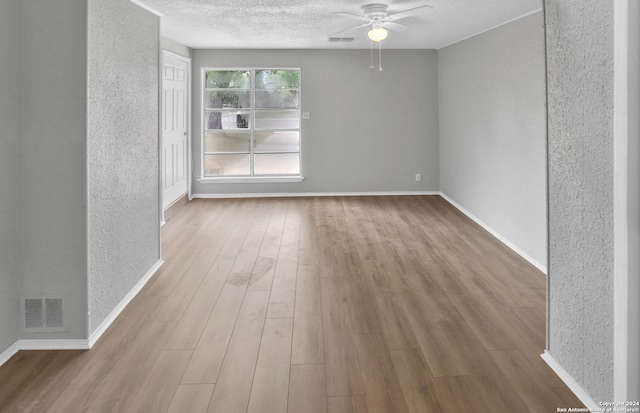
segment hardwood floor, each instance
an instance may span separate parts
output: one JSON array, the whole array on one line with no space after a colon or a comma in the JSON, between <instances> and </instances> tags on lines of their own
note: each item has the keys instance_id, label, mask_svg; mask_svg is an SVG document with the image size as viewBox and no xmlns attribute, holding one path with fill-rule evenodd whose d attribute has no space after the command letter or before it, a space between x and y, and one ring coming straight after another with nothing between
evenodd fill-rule
<instances>
[{"instance_id":1,"label":"hardwood floor","mask_svg":"<svg viewBox=\"0 0 640 413\"><path fill-rule=\"evenodd\" d=\"M348 197L221 200L196 200L177 211L162 229L164 265L90 351L21 351L0 368L0 412L208 412L241 413L513 412L554 413L557 407L583 406L539 357L545 345L545 278L538 271L438 196Z\"/></svg>"}]
</instances>

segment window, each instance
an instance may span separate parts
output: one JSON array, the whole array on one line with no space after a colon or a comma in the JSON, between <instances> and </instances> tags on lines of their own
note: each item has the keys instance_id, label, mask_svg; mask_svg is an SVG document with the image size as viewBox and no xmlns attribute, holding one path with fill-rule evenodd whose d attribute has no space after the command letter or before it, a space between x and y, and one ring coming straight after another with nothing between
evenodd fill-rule
<instances>
[{"instance_id":1,"label":"window","mask_svg":"<svg viewBox=\"0 0 640 413\"><path fill-rule=\"evenodd\" d=\"M300 69L210 69L203 69L204 83L203 102L203 178L226 177L265 177L300 176L300 142L301 138L300 95Z\"/></svg>"}]
</instances>

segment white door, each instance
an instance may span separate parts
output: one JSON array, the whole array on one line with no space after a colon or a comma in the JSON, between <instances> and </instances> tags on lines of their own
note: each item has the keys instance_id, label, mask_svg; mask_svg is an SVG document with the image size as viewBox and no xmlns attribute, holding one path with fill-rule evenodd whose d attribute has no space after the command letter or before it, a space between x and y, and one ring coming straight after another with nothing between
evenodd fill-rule
<instances>
[{"instance_id":1,"label":"white door","mask_svg":"<svg viewBox=\"0 0 640 413\"><path fill-rule=\"evenodd\" d=\"M170 205L186 193L188 188L188 113L189 63L163 52L162 75L163 79L162 118L162 163L163 209Z\"/></svg>"}]
</instances>

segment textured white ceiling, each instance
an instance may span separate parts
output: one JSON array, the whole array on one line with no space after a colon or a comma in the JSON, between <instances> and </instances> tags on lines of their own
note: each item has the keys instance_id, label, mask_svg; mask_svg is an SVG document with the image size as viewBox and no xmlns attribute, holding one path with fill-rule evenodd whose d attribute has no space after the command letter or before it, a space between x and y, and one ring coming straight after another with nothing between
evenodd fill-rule
<instances>
[{"instance_id":1,"label":"textured white ceiling","mask_svg":"<svg viewBox=\"0 0 640 413\"><path fill-rule=\"evenodd\" d=\"M384 1L352 0L136 0L162 14L162 35L192 48L257 49L338 49L369 48L370 44L366 36L366 27L342 35L356 37L353 43L331 43L327 40L329 35L359 24L357 20L342 16L333 16L337 12L362 13L361 6L371 3L380 3ZM399 21L411 27L401 32L390 32L388 38L383 43L383 48L412 49L438 49L541 9L541 0L396 0L387 2L389 14L426 4L433 6L433 10Z\"/></svg>"}]
</instances>

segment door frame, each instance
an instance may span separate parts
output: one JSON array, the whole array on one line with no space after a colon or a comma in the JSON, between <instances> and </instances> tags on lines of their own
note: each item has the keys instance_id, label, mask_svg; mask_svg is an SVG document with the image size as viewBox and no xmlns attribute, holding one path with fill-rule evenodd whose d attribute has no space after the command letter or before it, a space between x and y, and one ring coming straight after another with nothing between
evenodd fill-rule
<instances>
[{"instance_id":1,"label":"door frame","mask_svg":"<svg viewBox=\"0 0 640 413\"><path fill-rule=\"evenodd\" d=\"M637 254L640 235L638 224L640 217L640 202L639 187L640 175L638 166L640 126L637 115L640 110L640 76L638 72L640 65L640 50L638 38L640 19L640 5L634 0L614 0L614 19L615 23L614 40L614 234L614 384L613 399L617 401L637 400L640 393L640 373L638 369L640 360L636 351L640 342L640 328L638 324L639 313L640 285L638 274L640 265Z\"/></svg>"},{"instance_id":2,"label":"door frame","mask_svg":"<svg viewBox=\"0 0 640 413\"><path fill-rule=\"evenodd\" d=\"M163 70L166 56L183 62L187 64L187 82L186 91L187 95L186 99L187 121L186 125L187 131L187 148L185 154L186 160L187 197L190 202L192 199L192 133L191 108L192 82L191 63L191 58L169 51L165 49L161 49L160 64L159 70L161 75L160 78L160 90L159 111L160 117L159 121L160 125L159 154L158 153L159 165L159 178L160 186L159 203L161 214L161 226L165 224L163 201L163 190L164 186L163 179L163 172L162 155L164 140L163 125L162 127L164 109L162 95L164 92L164 83Z\"/></svg>"}]
</instances>

